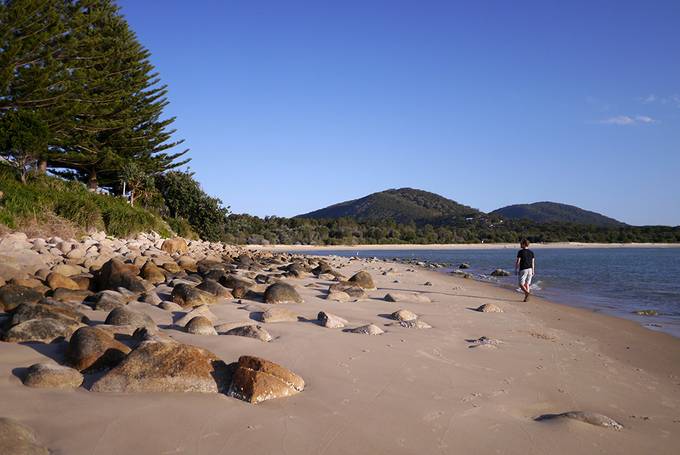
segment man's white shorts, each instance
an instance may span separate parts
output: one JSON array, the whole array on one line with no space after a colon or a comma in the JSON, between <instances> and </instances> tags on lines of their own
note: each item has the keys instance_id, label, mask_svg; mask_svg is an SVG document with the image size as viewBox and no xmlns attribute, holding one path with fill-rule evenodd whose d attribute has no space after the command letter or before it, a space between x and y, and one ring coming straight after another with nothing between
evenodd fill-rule
<instances>
[{"instance_id":1,"label":"man's white shorts","mask_svg":"<svg viewBox=\"0 0 680 455\"><path fill-rule=\"evenodd\" d=\"M523 285L530 286L533 276L533 269L529 268L527 269L520 270L519 275L519 282L520 286Z\"/></svg>"}]
</instances>

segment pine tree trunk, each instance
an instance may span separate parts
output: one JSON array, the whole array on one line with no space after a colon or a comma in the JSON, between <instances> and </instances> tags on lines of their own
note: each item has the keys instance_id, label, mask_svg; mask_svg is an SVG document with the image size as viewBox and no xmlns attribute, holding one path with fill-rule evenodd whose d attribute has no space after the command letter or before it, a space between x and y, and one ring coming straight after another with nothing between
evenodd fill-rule
<instances>
[{"instance_id":1,"label":"pine tree trunk","mask_svg":"<svg viewBox=\"0 0 680 455\"><path fill-rule=\"evenodd\" d=\"M88 178L87 187L90 191L96 191L98 187L97 175L95 170L91 170Z\"/></svg>"},{"instance_id":2,"label":"pine tree trunk","mask_svg":"<svg viewBox=\"0 0 680 455\"><path fill-rule=\"evenodd\" d=\"M37 170L37 174L41 175L45 175L47 170L47 161L43 159L39 159L38 162L36 170Z\"/></svg>"}]
</instances>

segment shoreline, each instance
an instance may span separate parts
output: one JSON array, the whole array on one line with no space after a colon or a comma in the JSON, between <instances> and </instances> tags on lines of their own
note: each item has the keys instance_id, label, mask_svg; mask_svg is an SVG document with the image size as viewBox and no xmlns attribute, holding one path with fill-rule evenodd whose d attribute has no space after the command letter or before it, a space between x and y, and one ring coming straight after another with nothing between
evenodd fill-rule
<instances>
[{"instance_id":1,"label":"shoreline","mask_svg":"<svg viewBox=\"0 0 680 455\"><path fill-rule=\"evenodd\" d=\"M265 250L278 251L328 251L339 250L343 251L388 250L463 250L486 249L518 249L518 243L478 243L476 244L373 244L351 245L240 245L240 247L250 250L257 251ZM530 248L543 249L574 249L607 248L680 248L680 243L592 243L570 242L557 242L553 243L532 243Z\"/></svg>"}]
</instances>

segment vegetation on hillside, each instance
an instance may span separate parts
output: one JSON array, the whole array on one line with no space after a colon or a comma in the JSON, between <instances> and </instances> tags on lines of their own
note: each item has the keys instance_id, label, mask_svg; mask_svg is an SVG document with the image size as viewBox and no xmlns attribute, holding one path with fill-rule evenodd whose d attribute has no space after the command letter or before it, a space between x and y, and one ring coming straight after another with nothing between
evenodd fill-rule
<instances>
[{"instance_id":1,"label":"vegetation on hillside","mask_svg":"<svg viewBox=\"0 0 680 455\"><path fill-rule=\"evenodd\" d=\"M344 202L302 215L299 218L327 219L347 217L361 221L391 219L401 223L445 217L476 217L482 214L479 211L436 194L421 190L406 188L400 188L374 193L359 199Z\"/></svg>"},{"instance_id":2,"label":"vegetation on hillside","mask_svg":"<svg viewBox=\"0 0 680 455\"><path fill-rule=\"evenodd\" d=\"M568 223L609 227L616 227L623 226L626 224L595 212L585 210L575 206L565 204L550 202L538 202L530 204L520 204L507 206L493 211L491 215L498 215L508 219L518 220L521 219L529 220L538 223Z\"/></svg>"}]
</instances>

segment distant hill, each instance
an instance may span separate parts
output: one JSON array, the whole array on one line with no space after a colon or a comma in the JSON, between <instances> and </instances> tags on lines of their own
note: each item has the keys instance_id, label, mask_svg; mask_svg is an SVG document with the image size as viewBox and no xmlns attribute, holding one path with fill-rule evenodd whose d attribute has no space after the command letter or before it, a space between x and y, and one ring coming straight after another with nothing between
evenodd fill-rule
<instances>
[{"instance_id":1,"label":"distant hill","mask_svg":"<svg viewBox=\"0 0 680 455\"><path fill-rule=\"evenodd\" d=\"M360 221L390 219L400 222L421 221L430 219L472 217L483 215L480 211L433 193L421 190L409 188L387 190L371 194L362 198L335 204L328 207L298 216L299 218L330 219L344 217L350 217Z\"/></svg>"},{"instance_id":2,"label":"distant hill","mask_svg":"<svg viewBox=\"0 0 680 455\"><path fill-rule=\"evenodd\" d=\"M590 225L608 227L626 226L626 224L598 213L585 210L575 206L565 204L550 202L535 202L537 203L511 205L492 211L491 215L499 215L508 219L525 219L533 221L537 223L571 223L583 225Z\"/></svg>"}]
</instances>

